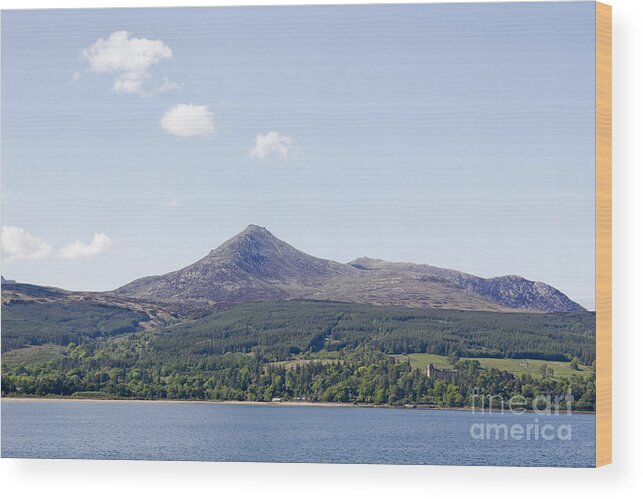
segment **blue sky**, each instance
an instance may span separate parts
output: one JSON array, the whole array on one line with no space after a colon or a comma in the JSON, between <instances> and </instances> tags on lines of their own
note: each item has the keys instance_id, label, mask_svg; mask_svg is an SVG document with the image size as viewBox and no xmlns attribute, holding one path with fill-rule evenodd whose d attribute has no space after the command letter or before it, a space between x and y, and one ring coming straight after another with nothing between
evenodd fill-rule
<instances>
[{"instance_id":1,"label":"blue sky","mask_svg":"<svg viewBox=\"0 0 643 499\"><path fill-rule=\"evenodd\" d=\"M2 12L2 177L3 275L8 278L81 290L109 290L143 275L164 273L188 265L251 223L267 227L278 237L311 254L344 262L363 256L431 264L486 276L515 274L552 284L586 307L594 307L594 2L525 4L460 4L246 8L9 11Z\"/></svg>"}]
</instances>

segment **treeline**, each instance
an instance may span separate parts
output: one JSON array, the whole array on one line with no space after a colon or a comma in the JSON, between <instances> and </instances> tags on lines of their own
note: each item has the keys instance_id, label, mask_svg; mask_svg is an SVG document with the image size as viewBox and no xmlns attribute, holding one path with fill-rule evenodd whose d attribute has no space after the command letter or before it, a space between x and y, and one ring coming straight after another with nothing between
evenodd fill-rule
<instances>
[{"instance_id":1,"label":"treeline","mask_svg":"<svg viewBox=\"0 0 643 499\"><path fill-rule=\"evenodd\" d=\"M310 362L291 366L267 364L262 356L233 353L215 356L167 358L162 362L154 361L141 343L127 342L118 346L104 341L105 345L69 346L64 358L42 365L32 365L10 368L3 366L2 395L63 396L83 396L120 398L202 400L270 401L276 397L286 400L298 400L399 405L406 404L421 404L444 407L461 407L471 405L473 393L493 395L497 405L499 400L507 400L517 395L524 396L528 405L537 396L562 397L570 390L574 398L573 408L577 410L594 410L594 380L577 376L556 380L544 370L540 378L527 375L515 376L505 371L481 369L476 361L461 361L456 364L457 372L442 380L427 378L423 372L380 352L363 349L342 352L336 362Z\"/></svg>"}]
</instances>

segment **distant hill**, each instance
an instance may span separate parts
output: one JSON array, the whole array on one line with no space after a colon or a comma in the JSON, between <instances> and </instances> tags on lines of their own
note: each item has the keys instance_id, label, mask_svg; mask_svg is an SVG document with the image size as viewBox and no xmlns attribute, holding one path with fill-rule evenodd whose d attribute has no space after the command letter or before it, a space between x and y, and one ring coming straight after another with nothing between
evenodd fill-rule
<instances>
[{"instance_id":1,"label":"distant hill","mask_svg":"<svg viewBox=\"0 0 643 499\"><path fill-rule=\"evenodd\" d=\"M228 304L258 301L271 301L307 299L391 306L487 311L582 312L584 308L556 289L544 283L530 281L518 276L508 276L486 279L457 271L409 263L394 263L368 258L361 258L345 264L308 255L277 238L262 226L250 225L243 231L212 251L202 259L182 269L163 275L140 278L114 291L117 296L151 300L208 302L212 304Z\"/></svg>"}]
</instances>

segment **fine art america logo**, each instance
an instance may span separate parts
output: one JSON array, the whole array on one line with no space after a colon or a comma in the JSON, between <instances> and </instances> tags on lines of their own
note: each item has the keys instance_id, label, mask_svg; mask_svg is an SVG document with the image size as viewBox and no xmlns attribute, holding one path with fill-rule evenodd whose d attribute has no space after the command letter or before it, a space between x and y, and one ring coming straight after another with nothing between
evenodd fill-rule
<instances>
[{"instance_id":1,"label":"fine art america logo","mask_svg":"<svg viewBox=\"0 0 643 499\"><path fill-rule=\"evenodd\" d=\"M472 400L472 410L474 414L507 413L513 415L522 415L526 421L513 421L508 423L496 422L481 422L473 423L470 427L470 437L475 440L515 440L536 441L541 440L550 441L554 440L567 441L572 440L572 429L571 424L562 424L560 419L551 416L572 415L572 408L573 396L570 389L564 396L554 396L538 395L529 401L524 397L520 395L513 396L506 401L501 395L484 395L477 387L473 389Z\"/></svg>"}]
</instances>

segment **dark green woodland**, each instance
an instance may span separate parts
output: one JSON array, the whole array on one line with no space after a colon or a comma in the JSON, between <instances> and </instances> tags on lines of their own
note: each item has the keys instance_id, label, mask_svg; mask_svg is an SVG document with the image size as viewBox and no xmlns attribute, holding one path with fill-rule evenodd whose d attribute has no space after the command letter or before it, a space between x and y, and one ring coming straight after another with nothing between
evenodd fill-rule
<instances>
[{"instance_id":1,"label":"dark green woodland","mask_svg":"<svg viewBox=\"0 0 643 499\"><path fill-rule=\"evenodd\" d=\"M473 389L507 398L522 394L528 402L538 395L553 397L572 393L574 410L594 410L594 375L558 377L545 368L540 375L518 375L496 369L483 369L473 357L532 359L590 365L595 361L595 315L589 312L567 313L501 313L495 312L417 309L311 301L247 303L181 318L150 328L150 316L141 311L77 301L9 301L2 306L2 395L208 400L269 401L273 399L401 405L406 404L451 407L469 406ZM454 369L443 379L433 379L409 363L396 360L395 354L430 353L449 357Z\"/></svg>"}]
</instances>

